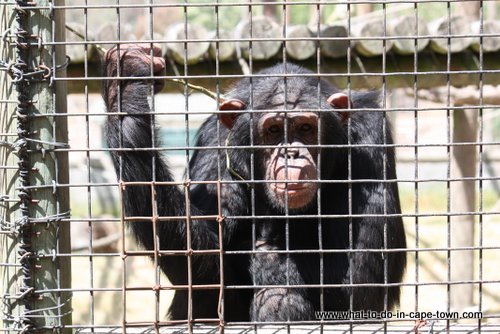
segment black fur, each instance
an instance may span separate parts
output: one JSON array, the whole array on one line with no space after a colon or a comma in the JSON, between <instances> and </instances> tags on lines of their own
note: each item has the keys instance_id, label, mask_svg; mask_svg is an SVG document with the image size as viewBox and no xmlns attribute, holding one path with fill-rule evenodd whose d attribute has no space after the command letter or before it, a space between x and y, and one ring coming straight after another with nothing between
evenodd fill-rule
<instances>
[{"instance_id":1,"label":"black fur","mask_svg":"<svg viewBox=\"0 0 500 334\"><path fill-rule=\"evenodd\" d=\"M383 217L383 213L400 214L400 206L396 182L376 182L384 180L383 169L386 162L386 180L396 180L393 149L376 146L356 146L362 144L372 145L392 142L388 124L384 127L382 113L375 111L378 107L377 92L352 93L353 108L368 108L350 115L351 132L348 140L347 125L326 101L336 91L335 87L314 77L290 77L286 79L288 108L321 109L322 144L333 145L321 150L321 179L331 181L320 185L320 213L317 200L300 212L293 212L288 222L280 217L284 211L267 201L261 184L255 184L255 214L278 216L274 219L255 219L256 240L253 240L252 220L237 218L252 215L251 187L244 183L223 184L221 194L222 215L226 217L223 232L223 247L224 251L253 250L326 250L322 252L293 253L289 255L270 252L225 255L223 261L225 285L281 285L277 288L253 289L226 289L224 295L224 318L228 321L265 321L314 320L314 311L321 311L321 293L323 293L323 310L348 310L351 306L357 310L381 310L392 307L399 302L399 287L352 287L348 284L366 283L381 284L387 276L387 283L401 282L406 261L404 252L349 252L351 238L353 250L366 249L404 248L406 244L401 217ZM261 72L265 77L241 80L225 96L243 101L248 106L248 112L240 115L231 131L218 124L217 115L209 117L199 130L196 146L223 146L229 135L229 146L247 146L251 144L250 124L256 124L260 114L251 110L283 108L284 79L278 75L284 73L312 74L298 66L287 64L273 67ZM121 108L128 116L109 116L106 130L109 148L149 148L156 139L151 138L151 115L146 98L150 90L148 83L140 79L121 82ZM168 165L156 150L116 151L111 152L118 177L124 181L173 181ZM229 180L237 179L226 168L226 150L195 150L190 163L190 179L194 181ZM155 186L156 208L159 217L184 217L186 213L185 192L177 186ZM124 192L125 217L154 216L150 187L127 185ZM216 185L192 184L190 188L190 215L218 215L217 189ZM186 250L186 220L177 221L167 220L156 223L160 250ZM191 247L196 250L219 249L218 224L215 220L191 220ZM219 255L192 255L192 284L219 284ZM254 151L255 170L251 171L252 149L227 149L232 168L245 179L262 180L258 149ZM192 294L193 318L218 318L219 290L196 290ZM160 267L174 285L187 285L187 256L161 256ZM152 221L147 220L129 223L136 238L147 249L154 249ZM172 319L188 318L188 290L177 290L169 312ZM117 81L105 81L104 97L109 112L118 111ZM147 64L127 63L126 57L122 62L122 76L148 76L150 70ZM308 284L347 284L343 287L318 288L293 287ZM348 179L348 154L351 154L351 179L372 181L346 183L333 181ZM106 61L104 69L108 76L116 75L114 64ZM293 215L318 215L318 213L332 218L293 218ZM349 142L355 146L349 149L336 146ZM349 192L352 197L352 208L349 210ZM384 242L384 228L388 232Z\"/></svg>"}]
</instances>

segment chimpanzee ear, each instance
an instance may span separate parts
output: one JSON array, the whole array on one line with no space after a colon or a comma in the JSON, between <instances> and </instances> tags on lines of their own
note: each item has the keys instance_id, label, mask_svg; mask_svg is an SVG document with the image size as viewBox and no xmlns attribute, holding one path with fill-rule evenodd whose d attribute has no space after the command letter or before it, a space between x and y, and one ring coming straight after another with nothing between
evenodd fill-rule
<instances>
[{"instance_id":1,"label":"chimpanzee ear","mask_svg":"<svg viewBox=\"0 0 500 334\"><path fill-rule=\"evenodd\" d=\"M352 108L352 103L349 99L349 97L344 93L335 93L330 96L327 100L330 105L336 109L344 110L347 109ZM346 121L349 117L349 112L345 112L339 111L342 121Z\"/></svg>"},{"instance_id":2,"label":"chimpanzee ear","mask_svg":"<svg viewBox=\"0 0 500 334\"><path fill-rule=\"evenodd\" d=\"M222 102L219 106L219 111L236 111L245 109L245 104L241 100L235 99L230 99ZM229 129L233 127L235 121L239 114L235 113L227 112L229 113L218 113L219 120L223 125Z\"/></svg>"}]
</instances>

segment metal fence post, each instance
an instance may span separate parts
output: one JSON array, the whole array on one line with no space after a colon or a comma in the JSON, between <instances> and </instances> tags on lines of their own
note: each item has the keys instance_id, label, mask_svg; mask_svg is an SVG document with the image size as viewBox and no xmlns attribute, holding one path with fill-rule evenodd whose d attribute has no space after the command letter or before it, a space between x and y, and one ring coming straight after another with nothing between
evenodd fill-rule
<instances>
[{"instance_id":1,"label":"metal fence post","mask_svg":"<svg viewBox=\"0 0 500 334\"><path fill-rule=\"evenodd\" d=\"M54 8L65 3L61 0L28 2L17 0L16 4L4 3L2 7L2 25L4 36L2 52L3 61L8 64L7 75L1 77L2 101L6 101L2 108L2 133L6 134L7 139L1 155L2 165L9 167L2 170L2 209L0 242L3 262L0 266L2 272L3 314L3 328L15 332L70 332L63 327L71 323L71 296L69 292L71 271L70 258L60 254L70 254L69 215L69 174L67 153L64 149L67 145L66 95L64 83L53 79L65 76L65 61L64 45L58 46L54 42L64 41L64 11Z\"/></svg>"}]
</instances>

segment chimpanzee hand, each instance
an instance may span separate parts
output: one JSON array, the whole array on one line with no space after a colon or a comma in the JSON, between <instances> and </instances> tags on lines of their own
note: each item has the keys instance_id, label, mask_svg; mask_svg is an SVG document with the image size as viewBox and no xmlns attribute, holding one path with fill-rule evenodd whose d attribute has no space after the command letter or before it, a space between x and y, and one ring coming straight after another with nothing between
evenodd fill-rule
<instances>
[{"instance_id":1,"label":"chimpanzee hand","mask_svg":"<svg viewBox=\"0 0 500 334\"><path fill-rule=\"evenodd\" d=\"M162 55L161 48L156 44L143 43L141 44L122 44L119 49L120 59L120 77L150 77L152 72L154 76L159 76L165 74L165 61ZM103 74L108 77L117 77L117 63L118 47L114 47L105 53L104 58L104 69ZM154 93L158 93L164 86L164 80L157 78L154 82ZM108 80L107 88L116 88L108 86L113 86L117 83Z\"/></svg>"}]
</instances>

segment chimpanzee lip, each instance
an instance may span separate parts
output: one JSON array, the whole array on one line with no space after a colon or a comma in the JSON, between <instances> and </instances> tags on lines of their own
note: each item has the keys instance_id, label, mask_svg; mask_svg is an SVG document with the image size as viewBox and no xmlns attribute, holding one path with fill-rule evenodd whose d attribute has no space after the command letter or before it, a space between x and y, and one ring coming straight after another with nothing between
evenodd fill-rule
<instances>
[{"instance_id":1,"label":"chimpanzee lip","mask_svg":"<svg viewBox=\"0 0 500 334\"><path fill-rule=\"evenodd\" d=\"M311 184L305 183L288 183L288 186L284 185L283 186L279 186L276 184L271 184L271 187L280 192L292 191L296 191L305 190L311 187Z\"/></svg>"}]
</instances>

